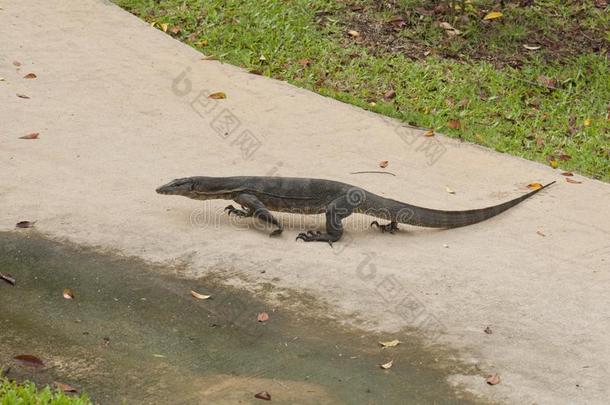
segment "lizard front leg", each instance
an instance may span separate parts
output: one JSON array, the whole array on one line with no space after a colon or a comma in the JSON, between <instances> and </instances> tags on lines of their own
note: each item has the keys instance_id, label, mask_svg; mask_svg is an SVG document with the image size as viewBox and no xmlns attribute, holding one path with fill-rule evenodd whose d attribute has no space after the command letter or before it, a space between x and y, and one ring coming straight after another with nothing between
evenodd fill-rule
<instances>
[{"instance_id":1,"label":"lizard front leg","mask_svg":"<svg viewBox=\"0 0 610 405\"><path fill-rule=\"evenodd\" d=\"M281 224L257 197L251 194L243 193L244 194L239 194L233 199L247 210L246 211L238 210L231 206L224 208L229 210L229 214L232 212L239 216L243 213L248 217L252 216L266 223L275 225L277 228L268 236L275 236L279 235L283 232L283 228Z\"/></svg>"},{"instance_id":2,"label":"lizard front leg","mask_svg":"<svg viewBox=\"0 0 610 405\"><path fill-rule=\"evenodd\" d=\"M337 241L341 238L343 231L342 220L352 214L354 210L361 202L360 200L356 205L353 199L349 194L338 198L330 203L326 209L326 231L325 233L318 231L309 231L301 233L297 236L296 240L302 240L305 242L311 242L315 241L320 242L328 242L332 247L332 243Z\"/></svg>"},{"instance_id":3,"label":"lizard front leg","mask_svg":"<svg viewBox=\"0 0 610 405\"><path fill-rule=\"evenodd\" d=\"M228 215L234 214L235 215L239 217L250 217L254 215L254 212L251 210L249 210L242 206L242 209L236 209L233 205L229 205L223 210L227 211Z\"/></svg>"}]
</instances>

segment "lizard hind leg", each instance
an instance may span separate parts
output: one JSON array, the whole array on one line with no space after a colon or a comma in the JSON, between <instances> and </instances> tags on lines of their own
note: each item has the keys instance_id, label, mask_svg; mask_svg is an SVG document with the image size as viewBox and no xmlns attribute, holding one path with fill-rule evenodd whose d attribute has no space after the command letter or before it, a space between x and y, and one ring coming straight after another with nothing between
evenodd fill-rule
<instances>
[{"instance_id":1,"label":"lizard hind leg","mask_svg":"<svg viewBox=\"0 0 610 405\"><path fill-rule=\"evenodd\" d=\"M393 221L387 224L381 224L380 225L378 221L373 221L372 223L371 221L371 226L375 226L380 229L381 233L389 232L387 233L393 234L397 231L399 230L397 222Z\"/></svg>"}]
</instances>

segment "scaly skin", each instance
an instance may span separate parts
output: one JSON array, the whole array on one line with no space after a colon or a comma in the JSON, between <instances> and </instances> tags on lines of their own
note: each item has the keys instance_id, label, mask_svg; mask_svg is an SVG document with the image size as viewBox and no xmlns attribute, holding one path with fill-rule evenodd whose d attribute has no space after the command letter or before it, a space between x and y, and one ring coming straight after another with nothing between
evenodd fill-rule
<instances>
[{"instance_id":1,"label":"scaly skin","mask_svg":"<svg viewBox=\"0 0 610 405\"><path fill-rule=\"evenodd\" d=\"M177 179L158 188L157 193L167 195L179 195L198 200L223 199L235 201L243 207L242 211L230 205L226 209L230 214L247 217L253 216L277 227L270 236L280 235L283 230L282 226L270 211L286 212L306 215L326 213L326 232L310 231L298 234L297 238L307 242L318 241L332 243L338 241L343 233L342 220L353 213L361 213L391 221L383 226L376 221L372 223L385 232L394 233L398 228L398 223L437 228L454 228L473 224L483 221L499 214L514 206L554 183L550 183L541 188L504 203L486 208L460 211L449 211L424 208L382 197L355 186L330 180L303 178L243 176L233 177L205 177L200 176Z\"/></svg>"}]
</instances>

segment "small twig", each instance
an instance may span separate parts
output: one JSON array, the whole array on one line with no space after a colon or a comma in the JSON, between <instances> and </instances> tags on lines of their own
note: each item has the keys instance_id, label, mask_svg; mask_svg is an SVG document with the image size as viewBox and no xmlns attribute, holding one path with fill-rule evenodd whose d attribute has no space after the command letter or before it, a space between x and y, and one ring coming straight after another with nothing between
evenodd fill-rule
<instances>
[{"instance_id":1,"label":"small twig","mask_svg":"<svg viewBox=\"0 0 610 405\"><path fill-rule=\"evenodd\" d=\"M348 174L358 174L373 173L382 174L386 174L394 176L397 176L393 173L384 171L360 171L356 172L352 172Z\"/></svg>"}]
</instances>

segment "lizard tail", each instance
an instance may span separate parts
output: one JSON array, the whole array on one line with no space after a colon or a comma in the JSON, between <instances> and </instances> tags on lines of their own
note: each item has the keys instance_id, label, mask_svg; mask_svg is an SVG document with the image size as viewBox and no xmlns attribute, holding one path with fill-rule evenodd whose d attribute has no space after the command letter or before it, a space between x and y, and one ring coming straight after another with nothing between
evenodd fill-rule
<instances>
[{"instance_id":1,"label":"lizard tail","mask_svg":"<svg viewBox=\"0 0 610 405\"><path fill-rule=\"evenodd\" d=\"M477 223L486 220L499 214L507 210L532 196L542 190L555 183L554 181L538 189L532 191L517 198L501 204L485 208L460 211L450 211L430 209L406 204L397 217L397 222L407 224L418 226L436 228L452 228L465 226Z\"/></svg>"}]
</instances>

